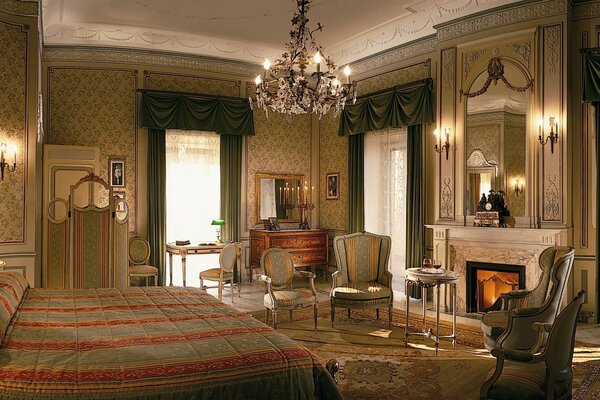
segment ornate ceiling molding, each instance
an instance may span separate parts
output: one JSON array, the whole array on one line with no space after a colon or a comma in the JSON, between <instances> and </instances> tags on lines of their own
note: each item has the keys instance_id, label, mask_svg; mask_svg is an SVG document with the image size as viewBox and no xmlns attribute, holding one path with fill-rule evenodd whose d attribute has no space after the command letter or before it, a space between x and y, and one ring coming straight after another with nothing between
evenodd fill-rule
<instances>
[{"instance_id":1,"label":"ornate ceiling molding","mask_svg":"<svg viewBox=\"0 0 600 400\"><path fill-rule=\"evenodd\" d=\"M398 47L382 53L370 57L352 64L352 68L353 74L358 74L370 71L390 65L395 63L404 62L408 59L428 54L437 51L437 40L434 35L428 37L406 45Z\"/></svg>"},{"instance_id":2,"label":"ornate ceiling molding","mask_svg":"<svg viewBox=\"0 0 600 400\"><path fill-rule=\"evenodd\" d=\"M45 62L70 61L125 64L167 67L185 68L203 71L253 77L263 69L259 66L241 62L221 59L216 59L199 56L129 49L118 49L70 47L44 47L41 59Z\"/></svg>"},{"instance_id":3,"label":"ornate ceiling molding","mask_svg":"<svg viewBox=\"0 0 600 400\"><path fill-rule=\"evenodd\" d=\"M600 15L600 1L592 1L594 2L579 3L573 4L573 19L577 20L581 19L585 19L596 18Z\"/></svg>"},{"instance_id":4,"label":"ornate ceiling molding","mask_svg":"<svg viewBox=\"0 0 600 400\"><path fill-rule=\"evenodd\" d=\"M39 0L0 0L0 11L10 14L25 16L37 16L39 12Z\"/></svg>"},{"instance_id":5,"label":"ornate ceiling molding","mask_svg":"<svg viewBox=\"0 0 600 400\"><path fill-rule=\"evenodd\" d=\"M526 21L546 17L564 14L569 11L569 0L548 0L539 2L520 5L511 5L501 10L492 10L488 13L466 18L453 22L436 26L438 41L445 41L469 34L502 26Z\"/></svg>"}]
</instances>

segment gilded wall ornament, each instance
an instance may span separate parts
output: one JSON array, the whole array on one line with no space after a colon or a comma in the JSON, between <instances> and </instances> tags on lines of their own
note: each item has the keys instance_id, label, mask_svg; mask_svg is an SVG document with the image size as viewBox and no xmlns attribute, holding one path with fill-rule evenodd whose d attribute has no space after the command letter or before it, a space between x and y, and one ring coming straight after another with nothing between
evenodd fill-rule
<instances>
[{"instance_id":1,"label":"gilded wall ornament","mask_svg":"<svg viewBox=\"0 0 600 400\"><path fill-rule=\"evenodd\" d=\"M524 92L528 89L533 90L533 79L527 78L528 82L526 86L514 86L508 81L504 75L504 67L500 58L495 57L490 59L487 70L488 72L488 77L482 88L474 92L465 92L461 89L460 93L462 98L463 95L471 98L478 96L486 92L492 82L495 84L501 79L509 89L519 92Z\"/></svg>"},{"instance_id":2,"label":"gilded wall ornament","mask_svg":"<svg viewBox=\"0 0 600 400\"><path fill-rule=\"evenodd\" d=\"M560 192L556 183L557 177L555 174L552 178L548 178L546 183L545 188L544 221L560 221Z\"/></svg>"},{"instance_id":3,"label":"gilded wall ornament","mask_svg":"<svg viewBox=\"0 0 600 400\"><path fill-rule=\"evenodd\" d=\"M441 193L440 204L440 219L453 219L454 210L453 207L453 192L452 188L450 184L452 179L446 177L444 180L444 186Z\"/></svg>"}]
</instances>

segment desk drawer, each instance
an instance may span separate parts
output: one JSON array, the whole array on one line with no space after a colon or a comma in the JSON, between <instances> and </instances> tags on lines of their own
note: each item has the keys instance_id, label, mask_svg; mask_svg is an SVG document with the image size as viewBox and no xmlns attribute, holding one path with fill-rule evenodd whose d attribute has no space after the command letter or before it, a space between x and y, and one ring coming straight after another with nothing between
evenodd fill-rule
<instances>
[{"instance_id":1,"label":"desk drawer","mask_svg":"<svg viewBox=\"0 0 600 400\"><path fill-rule=\"evenodd\" d=\"M301 237L294 236L284 237L273 237L270 239L271 247L279 247L285 249L313 248L323 247L327 246L325 235L318 234L320 235Z\"/></svg>"},{"instance_id":2,"label":"desk drawer","mask_svg":"<svg viewBox=\"0 0 600 400\"><path fill-rule=\"evenodd\" d=\"M315 251L307 251L289 252L294 262L294 266L297 267L325 265L327 264L327 250L319 250Z\"/></svg>"}]
</instances>

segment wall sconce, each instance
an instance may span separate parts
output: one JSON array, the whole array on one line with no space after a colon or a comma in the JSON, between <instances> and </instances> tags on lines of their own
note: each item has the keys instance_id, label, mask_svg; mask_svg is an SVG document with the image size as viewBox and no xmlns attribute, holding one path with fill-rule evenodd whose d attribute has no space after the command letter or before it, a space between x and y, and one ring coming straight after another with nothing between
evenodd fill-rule
<instances>
[{"instance_id":1,"label":"wall sconce","mask_svg":"<svg viewBox=\"0 0 600 400\"><path fill-rule=\"evenodd\" d=\"M12 146L8 148L7 144L3 143L0 143L0 180L4 179L5 170L8 172L15 172L16 168L16 147ZM12 165L5 160L9 152L12 154L13 161Z\"/></svg>"},{"instance_id":2,"label":"wall sconce","mask_svg":"<svg viewBox=\"0 0 600 400\"><path fill-rule=\"evenodd\" d=\"M524 193L524 187L523 183L520 183L520 180L517 178L513 180L514 184L513 183L514 191L515 195L518 197L519 195Z\"/></svg>"},{"instance_id":3,"label":"wall sconce","mask_svg":"<svg viewBox=\"0 0 600 400\"><path fill-rule=\"evenodd\" d=\"M446 155L446 160L448 160L449 156L450 145L449 140L449 132L450 132L449 128L444 128L445 142L442 146L441 143L441 137L440 137L438 129L434 129L434 134L438 143L437 142L434 146L436 153L441 154L445 149Z\"/></svg>"},{"instance_id":4,"label":"wall sconce","mask_svg":"<svg viewBox=\"0 0 600 400\"><path fill-rule=\"evenodd\" d=\"M538 138L539 142L543 147L546 143L550 142L551 149L551 153L555 152L554 151L554 145L558 142L559 138L558 131L558 117L549 117L549 126L550 130L549 135L544 140L543 133L543 120L540 121L539 128L539 136Z\"/></svg>"}]
</instances>

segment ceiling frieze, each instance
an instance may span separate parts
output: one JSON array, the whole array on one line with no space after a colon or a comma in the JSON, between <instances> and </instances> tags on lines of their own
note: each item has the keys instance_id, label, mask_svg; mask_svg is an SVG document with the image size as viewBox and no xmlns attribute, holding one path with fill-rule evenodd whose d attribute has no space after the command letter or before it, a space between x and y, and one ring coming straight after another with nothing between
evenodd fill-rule
<instances>
[{"instance_id":1,"label":"ceiling frieze","mask_svg":"<svg viewBox=\"0 0 600 400\"><path fill-rule=\"evenodd\" d=\"M43 62L68 62L72 61L83 62L112 63L181 68L243 76L253 77L263 69L259 66L236 61L221 59L216 59L199 56L135 50L96 48L52 47L44 47L42 57Z\"/></svg>"},{"instance_id":2,"label":"ceiling frieze","mask_svg":"<svg viewBox=\"0 0 600 400\"><path fill-rule=\"evenodd\" d=\"M10 14L25 16L37 16L39 12L39 0L0 0L0 11Z\"/></svg>"},{"instance_id":3,"label":"ceiling frieze","mask_svg":"<svg viewBox=\"0 0 600 400\"><path fill-rule=\"evenodd\" d=\"M578 3L573 5L573 19L577 20L582 19L587 19L596 17L600 17L600 1L592 1L594 2Z\"/></svg>"},{"instance_id":4,"label":"ceiling frieze","mask_svg":"<svg viewBox=\"0 0 600 400\"><path fill-rule=\"evenodd\" d=\"M434 36L430 36L419 41L392 49L383 53L378 54L352 64L352 70L353 74L359 74L370 71L400 62L404 61L408 59L434 52L437 50L437 40Z\"/></svg>"},{"instance_id":5,"label":"ceiling frieze","mask_svg":"<svg viewBox=\"0 0 600 400\"><path fill-rule=\"evenodd\" d=\"M438 42L445 41L469 34L498 27L540 18L564 14L569 11L569 0L549 0L545 1L527 4L520 6L511 6L501 10L492 10L492 12L472 17L467 17L458 21L447 24L436 25Z\"/></svg>"}]
</instances>

